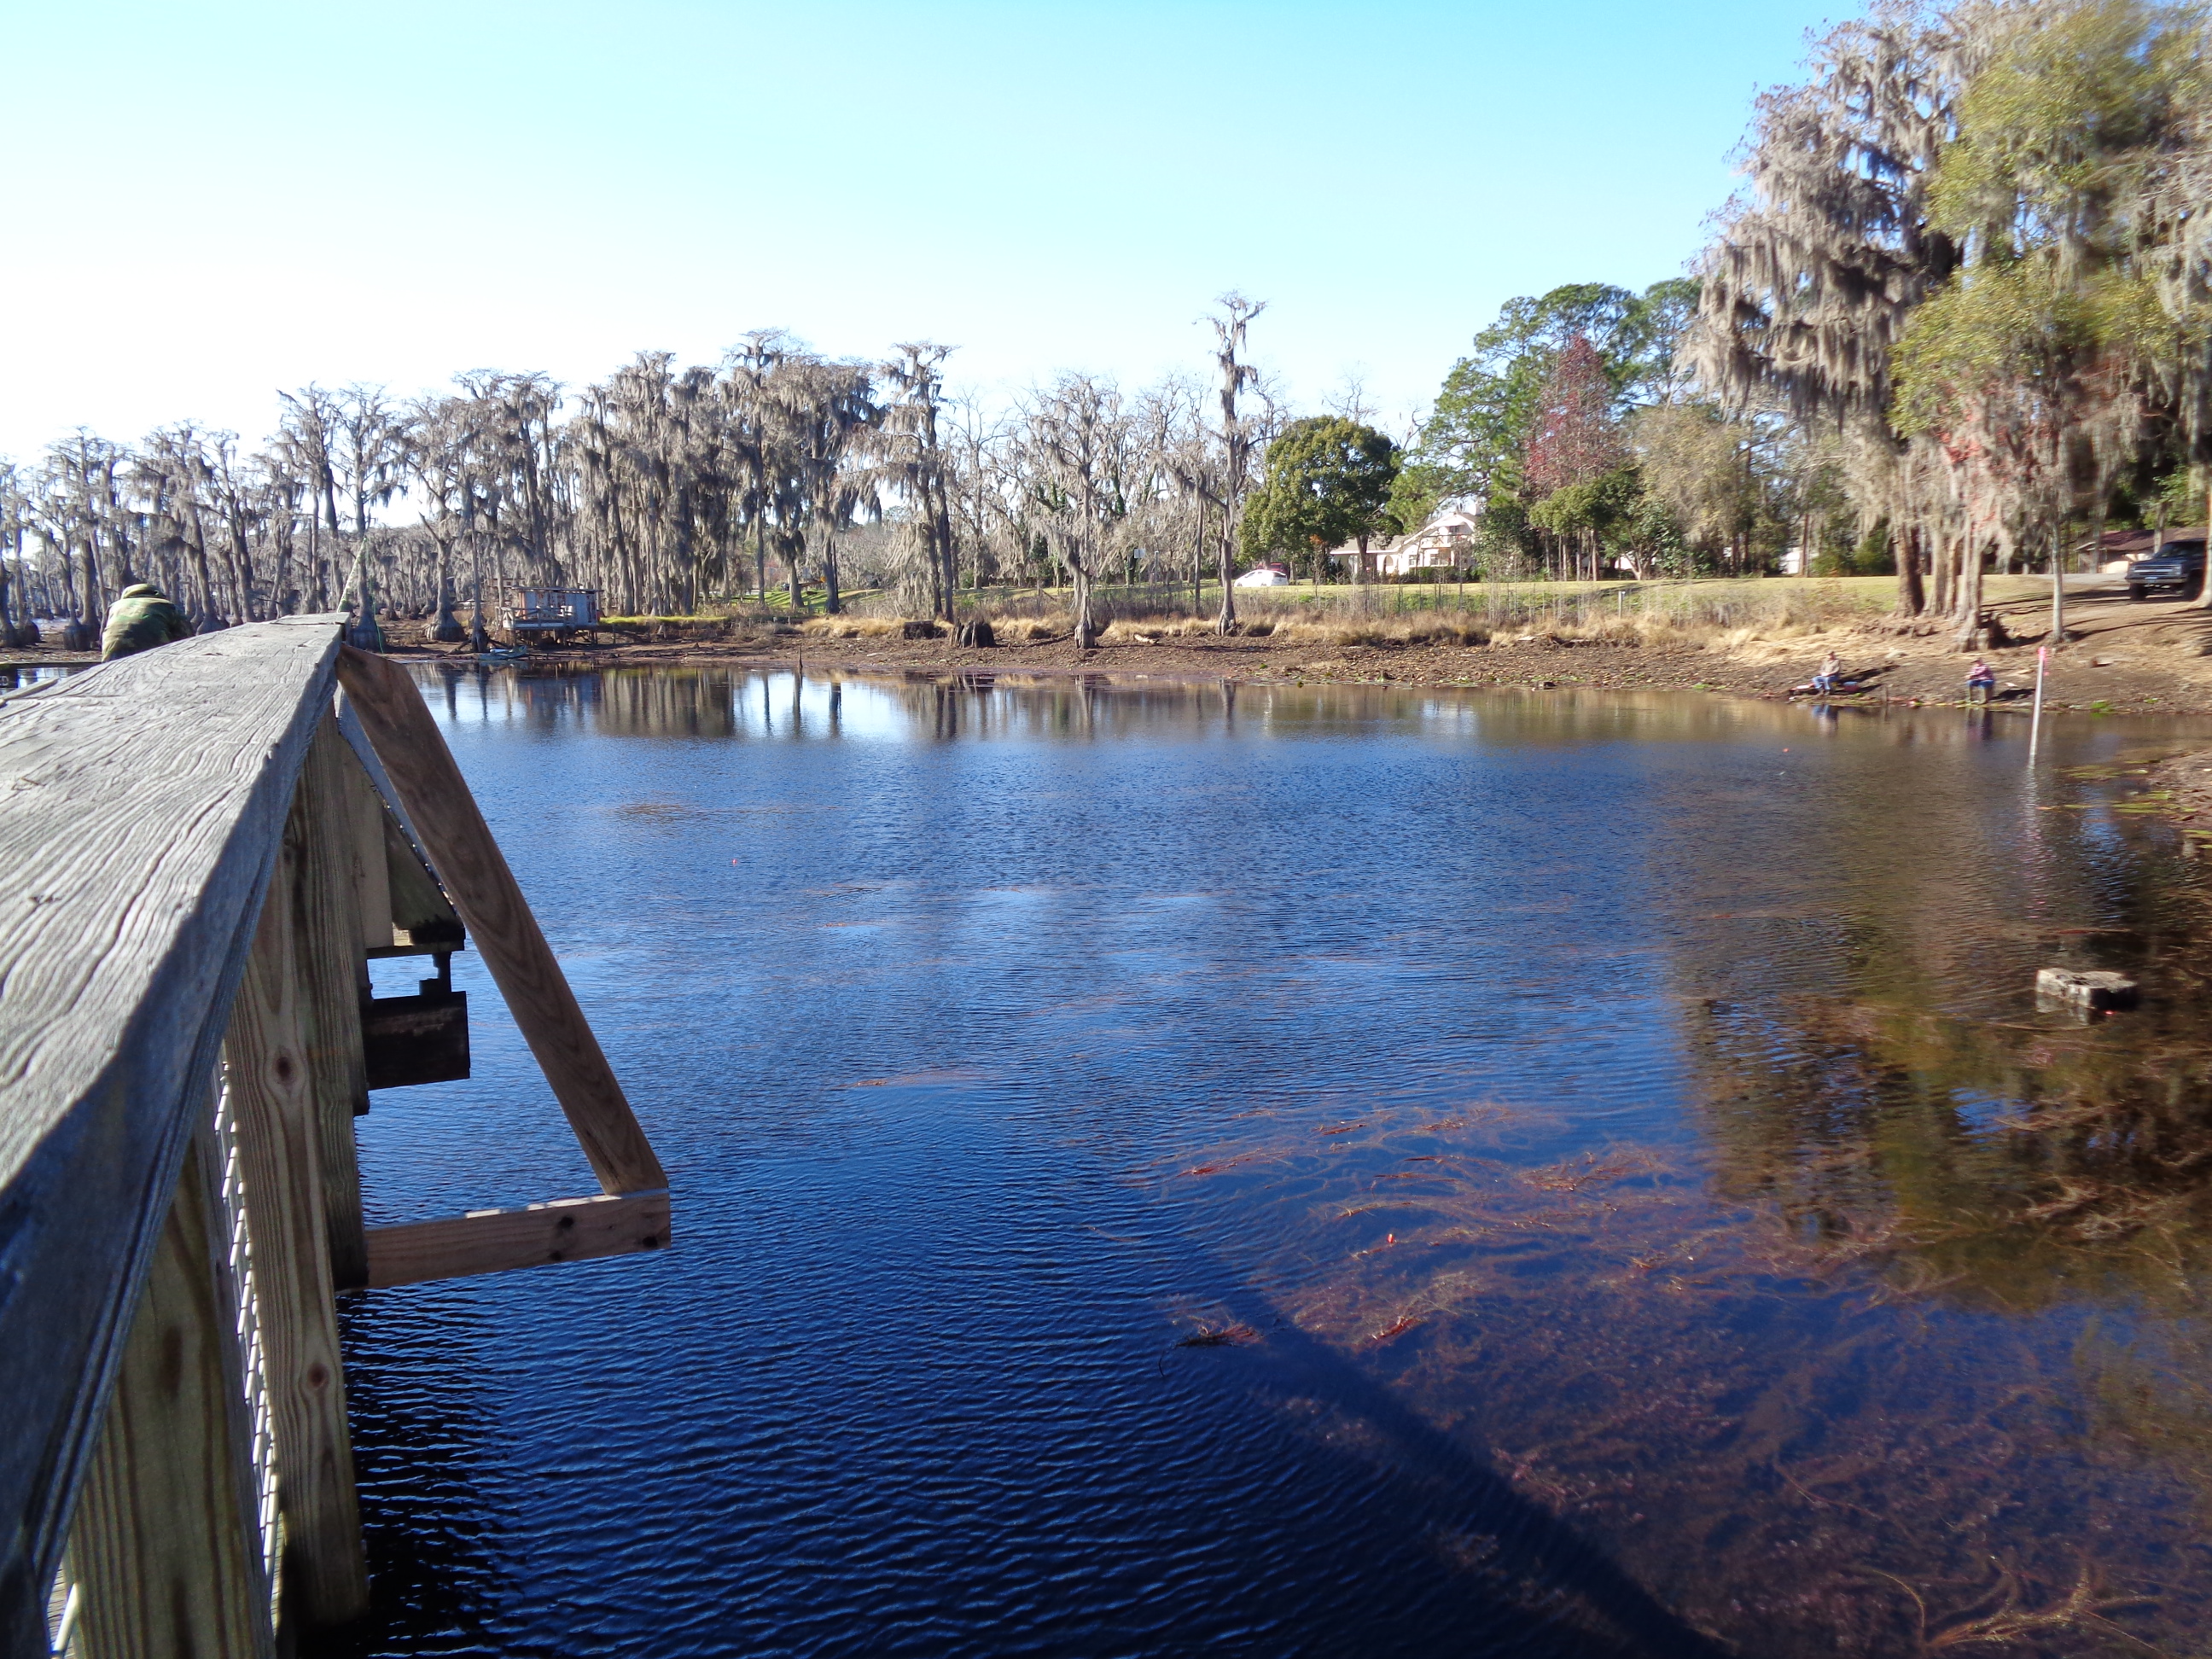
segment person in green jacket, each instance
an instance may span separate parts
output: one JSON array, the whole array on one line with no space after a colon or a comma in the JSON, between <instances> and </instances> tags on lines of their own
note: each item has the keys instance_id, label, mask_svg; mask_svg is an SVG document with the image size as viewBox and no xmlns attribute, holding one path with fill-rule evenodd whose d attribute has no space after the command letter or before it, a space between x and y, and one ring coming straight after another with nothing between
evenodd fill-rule
<instances>
[{"instance_id":1,"label":"person in green jacket","mask_svg":"<svg viewBox=\"0 0 2212 1659\"><path fill-rule=\"evenodd\" d=\"M103 638L102 661L111 660L192 636L194 630L188 618L155 584L143 582L127 586L109 611Z\"/></svg>"}]
</instances>

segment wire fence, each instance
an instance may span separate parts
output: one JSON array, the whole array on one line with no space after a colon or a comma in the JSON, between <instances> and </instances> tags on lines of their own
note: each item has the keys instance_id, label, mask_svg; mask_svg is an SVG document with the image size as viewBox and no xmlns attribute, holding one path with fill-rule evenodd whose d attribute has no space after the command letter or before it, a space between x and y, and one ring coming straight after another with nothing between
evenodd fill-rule
<instances>
[{"instance_id":1,"label":"wire fence","mask_svg":"<svg viewBox=\"0 0 2212 1659\"><path fill-rule=\"evenodd\" d=\"M1244 621L1339 623L1442 616L1497 633L1585 633L1606 628L1711 629L1837 619L1851 612L1887 611L1893 601L1887 585L1779 579L1677 582L1374 584L1240 588L1235 593L1236 612ZM1093 611L1100 623L1213 617L1220 610L1218 583L1100 584L1092 589ZM1006 587L963 589L958 597L960 615L1043 620L1068 616L1073 595L1066 588ZM894 591L854 595L847 608L858 616L889 618L911 614L910 602Z\"/></svg>"}]
</instances>

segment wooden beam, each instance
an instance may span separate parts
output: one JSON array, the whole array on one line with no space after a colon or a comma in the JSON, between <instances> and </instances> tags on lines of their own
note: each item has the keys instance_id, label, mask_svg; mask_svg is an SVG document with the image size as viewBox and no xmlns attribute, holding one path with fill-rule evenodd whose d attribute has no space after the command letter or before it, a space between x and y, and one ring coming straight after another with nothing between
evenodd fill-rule
<instances>
[{"instance_id":1,"label":"wooden beam","mask_svg":"<svg viewBox=\"0 0 2212 1659\"><path fill-rule=\"evenodd\" d=\"M338 678L426 853L539 1064L605 1193L625 1194L664 1188L666 1178L574 996L411 678L399 665L345 647L338 661Z\"/></svg>"},{"instance_id":2,"label":"wooden beam","mask_svg":"<svg viewBox=\"0 0 2212 1659\"><path fill-rule=\"evenodd\" d=\"M463 948L466 941L459 918L432 871L417 832L370 742L350 699L341 696L338 705L339 728L386 807L386 840L393 917L394 943L370 953L373 957L424 954Z\"/></svg>"},{"instance_id":3,"label":"wooden beam","mask_svg":"<svg viewBox=\"0 0 2212 1659\"><path fill-rule=\"evenodd\" d=\"M320 1118L319 1154L324 1194L324 1215L334 1283L340 1288L356 1287L367 1282L363 1213L354 1118L368 1109L367 1072L359 1010L366 966L362 949L351 777L362 770L337 729L334 718L326 714L319 726L299 780L295 830L299 852L292 894L298 957L303 973L313 1094Z\"/></svg>"},{"instance_id":4,"label":"wooden beam","mask_svg":"<svg viewBox=\"0 0 2212 1659\"><path fill-rule=\"evenodd\" d=\"M192 1124L213 1068L304 754L329 700L337 620L320 617L230 629L121 659L0 702L0 1395L8 1419L0 1438L0 1654L43 1652L48 1592L137 1297L167 1213Z\"/></svg>"},{"instance_id":5,"label":"wooden beam","mask_svg":"<svg viewBox=\"0 0 2212 1659\"><path fill-rule=\"evenodd\" d=\"M232 1018L226 1048L230 1097L244 1185L264 1371L274 1419L278 1506L284 1522L283 1602L285 1618L312 1625L343 1622L368 1611L368 1587L349 1431L325 1204L321 1149L325 1121L310 1056L307 963L297 911L300 870L315 825L305 802L296 800ZM338 1121L351 1142L350 1101Z\"/></svg>"},{"instance_id":6,"label":"wooden beam","mask_svg":"<svg viewBox=\"0 0 2212 1659\"><path fill-rule=\"evenodd\" d=\"M390 936L381 951L372 951L372 955L459 949L465 945L465 934L459 916L396 815L386 807L381 813L386 863L390 912Z\"/></svg>"},{"instance_id":7,"label":"wooden beam","mask_svg":"<svg viewBox=\"0 0 2212 1659\"><path fill-rule=\"evenodd\" d=\"M392 942L392 905L384 824L387 811L368 775L347 747L344 757L349 763L336 768L337 775L343 777L343 809L349 832L349 860L355 884L363 960L368 951L389 947Z\"/></svg>"},{"instance_id":8,"label":"wooden beam","mask_svg":"<svg viewBox=\"0 0 2212 1659\"><path fill-rule=\"evenodd\" d=\"M481 1210L457 1218L368 1230L369 1285L374 1288L655 1250L667 1245L671 1219L669 1194L660 1191L555 1200L514 1210Z\"/></svg>"},{"instance_id":9,"label":"wooden beam","mask_svg":"<svg viewBox=\"0 0 2212 1659\"><path fill-rule=\"evenodd\" d=\"M156 1248L79 1504L69 1555L81 1597L80 1644L83 1659L269 1659L275 1650L270 1589L264 1573L236 1310L229 1279L228 1230L221 1226L211 1127L195 1136Z\"/></svg>"}]
</instances>

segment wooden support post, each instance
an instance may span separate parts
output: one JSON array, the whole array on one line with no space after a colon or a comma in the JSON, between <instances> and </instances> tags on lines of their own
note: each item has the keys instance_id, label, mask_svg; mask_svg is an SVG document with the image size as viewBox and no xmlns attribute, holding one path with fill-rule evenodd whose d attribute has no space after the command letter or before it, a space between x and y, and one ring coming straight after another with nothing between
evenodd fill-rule
<instances>
[{"instance_id":1,"label":"wooden support post","mask_svg":"<svg viewBox=\"0 0 2212 1659\"><path fill-rule=\"evenodd\" d=\"M388 950L393 945L392 909L384 825L386 811L374 783L347 746L347 757L351 764L337 769L343 780L343 793L349 836L349 855L359 917L363 963L369 951Z\"/></svg>"},{"instance_id":2,"label":"wooden support post","mask_svg":"<svg viewBox=\"0 0 2212 1659\"><path fill-rule=\"evenodd\" d=\"M69 1556L81 1595L80 1651L88 1659L268 1659L274 1650L270 1591L264 1568L234 1291L229 1281L229 1240L222 1224L213 1129L204 1123L186 1158L125 1348L102 1430L80 1497Z\"/></svg>"},{"instance_id":3,"label":"wooden support post","mask_svg":"<svg viewBox=\"0 0 2212 1659\"><path fill-rule=\"evenodd\" d=\"M605 1191L623 1194L665 1189L667 1180L529 907L416 686L404 670L380 658L345 647L340 653L339 681L428 857L545 1075Z\"/></svg>"},{"instance_id":4,"label":"wooden support post","mask_svg":"<svg viewBox=\"0 0 2212 1659\"><path fill-rule=\"evenodd\" d=\"M359 1005L363 963L351 775L361 770L331 716L319 726L301 774L294 804L298 853L291 895L299 963L302 970L312 1091L320 1117L319 1149L332 1279L339 1289L366 1284L367 1263L362 1194L353 1119L367 1109L368 1092Z\"/></svg>"},{"instance_id":5,"label":"wooden support post","mask_svg":"<svg viewBox=\"0 0 2212 1659\"><path fill-rule=\"evenodd\" d=\"M304 797L295 801L234 1008L226 1044L230 1097L245 1188L265 1382L273 1411L279 1510L284 1523L283 1594L285 1618L312 1625L343 1622L368 1610L368 1589L347 1422L323 1183L321 1146L325 1121L334 1121L351 1145L351 1099L326 1112L317 1097L308 1030L308 965L300 921L301 871L316 825Z\"/></svg>"}]
</instances>

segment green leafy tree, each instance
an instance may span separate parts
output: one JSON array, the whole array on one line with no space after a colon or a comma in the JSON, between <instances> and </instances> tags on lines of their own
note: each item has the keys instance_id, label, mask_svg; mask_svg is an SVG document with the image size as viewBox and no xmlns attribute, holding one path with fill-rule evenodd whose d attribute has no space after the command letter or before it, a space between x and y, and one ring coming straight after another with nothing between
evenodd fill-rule
<instances>
[{"instance_id":1,"label":"green leafy tree","mask_svg":"<svg viewBox=\"0 0 2212 1659\"><path fill-rule=\"evenodd\" d=\"M1947 463L1966 518L1955 598L1962 646L1971 644L1981 612L1982 549L1992 541L2005 553L2029 538L2055 545L2080 483L2100 502L2138 459L2154 418L2169 408L2177 380L2187 403L2208 383L2202 276L2175 287L2173 266L2202 266L2197 252L2175 246L2203 205L2194 186L2207 155L2197 123L2209 89L2202 13L2194 8L2126 0L2058 0L2010 16L1960 101L1957 135L1935 167L1931 218L1965 252L1960 266L1910 318L1898 356L1898 426L1932 440ZM2054 583L2053 635L2063 635L2063 597Z\"/></svg>"},{"instance_id":2,"label":"green leafy tree","mask_svg":"<svg viewBox=\"0 0 2212 1659\"><path fill-rule=\"evenodd\" d=\"M1747 185L1726 208L1700 268L1700 319L1688 343L1701 387L1731 415L1771 411L1840 432L1852 448L1860 511L1888 520L1905 542L1898 606L1907 616L1925 609L1923 532L1939 521L1948 494L1925 441L1906 441L1890 421L1893 349L1913 308L1957 266L1958 246L1929 222L1929 198L1936 161L1954 128L1963 75L1980 47L1934 6L1877 5L1814 40L1805 81L1763 93L1741 164Z\"/></svg>"},{"instance_id":3,"label":"green leafy tree","mask_svg":"<svg viewBox=\"0 0 2212 1659\"><path fill-rule=\"evenodd\" d=\"M1595 477L1561 487L1529 509L1529 521L1559 536L1585 538L1593 547L1602 544L1632 519L1644 495L1633 465L1622 465Z\"/></svg>"},{"instance_id":4,"label":"green leafy tree","mask_svg":"<svg viewBox=\"0 0 2212 1659\"><path fill-rule=\"evenodd\" d=\"M1682 579L1705 573L1711 567L1705 554L1685 537L1677 518L1663 501L1647 490L1638 495L1632 514L1619 532L1618 544L1639 576Z\"/></svg>"},{"instance_id":5,"label":"green leafy tree","mask_svg":"<svg viewBox=\"0 0 2212 1659\"><path fill-rule=\"evenodd\" d=\"M1695 313L1698 288L1692 279L1669 279L1638 293L1604 284L1572 284L1508 301L1495 321L1475 337L1471 354L1453 365L1401 472L1393 496L1393 510L1408 528L1416 527L1448 501L1474 500L1493 510L1502 495L1521 489L1522 459L1541 419L1546 392L1560 359L1578 336L1594 346L1611 393L1613 415L1677 398L1682 391L1676 348Z\"/></svg>"},{"instance_id":6,"label":"green leafy tree","mask_svg":"<svg viewBox=\"0 0 2212 1659\"><path fill-rule=\"evenodd\" d=\"M1358 547L1358 578L1366 579L1370 538L1395 529L1390 495L1401 466L1397 448L1385 435L1370 427L1337 416L1294 421L1276 437L1267 452L1265 479L1247 501L1243 527L1243 549L1248 559L1274 553L1310 554L1317 573L1328 550L1352 543Z\"/></svg>"}]
</instances>

